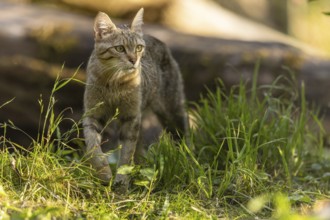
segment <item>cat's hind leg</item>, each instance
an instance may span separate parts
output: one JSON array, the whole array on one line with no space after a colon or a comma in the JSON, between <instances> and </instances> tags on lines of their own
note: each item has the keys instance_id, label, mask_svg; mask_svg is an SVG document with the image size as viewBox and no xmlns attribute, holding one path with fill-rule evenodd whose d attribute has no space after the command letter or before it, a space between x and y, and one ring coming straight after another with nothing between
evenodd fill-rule
<instances>
[{"instance_id":1,"label":"cat's hind leg","mask_svg":"<svg viewBox=\"0 0 330 220\"><path fill-rule=\"evenodd\" d=\"M133 161L134 154L136 149L136 146L139 136L141 120L141 116L139 113L138 115L125 117L119 117L120 123L121 124L119 132L119 143L121 146L120 154L117 167L119 168L124 165L131 165ZM121 188L120 191L126 191L128 187L129 181L129 177L125 174L117 173L116 176L115 181L115 185L119 186Z\"/></svg>"},{"instance_id":2,"label":"cat's hind leg","mask_svg":"<svg viewBox=\"0 0 330 220\"><path fill-rule=\"evenodd\" d=\"M166 101L164 105L159 105L153 109L158 118L165 129L173 136L174 140L179 140L183 138L188 138L189 136L189 128L188 115L185 108L184 104L183 99L176 99L174 102L174 98Z\"/></svg>"}]
</instances>

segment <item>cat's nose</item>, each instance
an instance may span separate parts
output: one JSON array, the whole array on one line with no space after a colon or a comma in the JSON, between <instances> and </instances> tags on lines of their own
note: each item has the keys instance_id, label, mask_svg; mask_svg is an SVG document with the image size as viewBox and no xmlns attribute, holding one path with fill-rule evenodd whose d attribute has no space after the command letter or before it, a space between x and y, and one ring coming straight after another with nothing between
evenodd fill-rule
<instances>
[{"instance_id":1,"label":"cat's nose","mask_svg":"<svg viewBox=\"0 0 330 220\"><path fill-rule=\"evenodd\" d=\"M136 63L136 59L134 58L129 59L129 61L134 65Z\"/></svg>"},{"instance_id":2,"label":"cat's nose","mask_svg":"<svg viewBox=\"0 0 330 220\"><path fill-rule=\"evenodd\" d=\"M137 59L135 56L130 55L129 57L128 55L128 61L134 65L136 63Z\"/></svg>"}]
</instances>

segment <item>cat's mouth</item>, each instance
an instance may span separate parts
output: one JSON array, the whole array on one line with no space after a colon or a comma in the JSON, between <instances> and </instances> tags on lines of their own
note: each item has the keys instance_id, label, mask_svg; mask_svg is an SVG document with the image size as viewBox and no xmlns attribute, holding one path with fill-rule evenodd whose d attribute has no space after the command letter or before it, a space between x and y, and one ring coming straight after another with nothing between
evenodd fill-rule
<instances>
[{"instance_id":1,"label":"cat's mouth","mask_svg":"<svg viewBox=\"0 0 330 220\"><path fill-rule=\"evenodd\" d=\"M137 69L134 67L130 67L132 68L128 68L127 71L129 73L134 73Z\"/></svg>"},{"instance_id":2,"label":"cat's mouth","mask_svg":"<svg viewBox=\"0 0 330 220\"><path fill-rule=\"evenodd\" d=\"M131 66L127 68L123 71L127 73L125 74L132 74L136 72L136 70L137 72L139 68L134 66Z\"/></svg>"}]
</instances>

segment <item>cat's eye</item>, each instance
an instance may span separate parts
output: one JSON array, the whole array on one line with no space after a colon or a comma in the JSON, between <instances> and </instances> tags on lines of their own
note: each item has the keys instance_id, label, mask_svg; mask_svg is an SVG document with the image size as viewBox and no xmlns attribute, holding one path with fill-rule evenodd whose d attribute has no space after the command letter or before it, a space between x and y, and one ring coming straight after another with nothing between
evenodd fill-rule
<instances>
[{"instance_id":1,"label":"cat's eye","mask_svg":"<svg viewBox=\"0 0 330 220\"><path fill-rule=\"evenodd\" d=\"M125 49L124 46L120 45L118 46L116 46L114 47L117 52L122 53L126 50Z\"/></svg>"},{"instance_id":2,"label":"cat's eye","mask_svg":"<svg viewBox=\"0 0 330 220\"><path fill-rule=\"evenodd\" d=\"M143 46L141 45L137 45L135 49L137 53L138 52L141 52L143 48Z\"/></svg>"}]
</instances>

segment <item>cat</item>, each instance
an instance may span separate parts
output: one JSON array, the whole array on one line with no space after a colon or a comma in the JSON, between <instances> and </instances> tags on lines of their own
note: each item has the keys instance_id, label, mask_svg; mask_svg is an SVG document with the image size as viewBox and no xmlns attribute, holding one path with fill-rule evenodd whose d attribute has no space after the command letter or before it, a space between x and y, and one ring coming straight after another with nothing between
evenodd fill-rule
<instances>
[{"instance_id":1,"label":"cat","mask_svg":"<svg viewBox=\"0 0 330 220\"><path fill-rule=\"evenodd\" d=\"M106 154L102 150L103 138L105 127L111 126L110 119L119 111L117 119L119 126L117 130L121 148L117 166L128 165L133 162L133 157L137 157L139 150L135 152L140 133L142 113L147 109L152 109L165 129L177 139L189 135L189 126L187 113L185 109L185 98L180 70L169 49L163 42L151 36L143 34L142 29L144 11L142 7L137 13L130 26L117 27L105 13L99 12L95 19L94 26L94 48L87 65L87 77L84 96L84 111L83 126L85 142L85 153L96 172L96 176L107 186L113 176ZM117 174L113 183L127 187L129 182L127 175Z\"/></svg>"}]
</instances>

